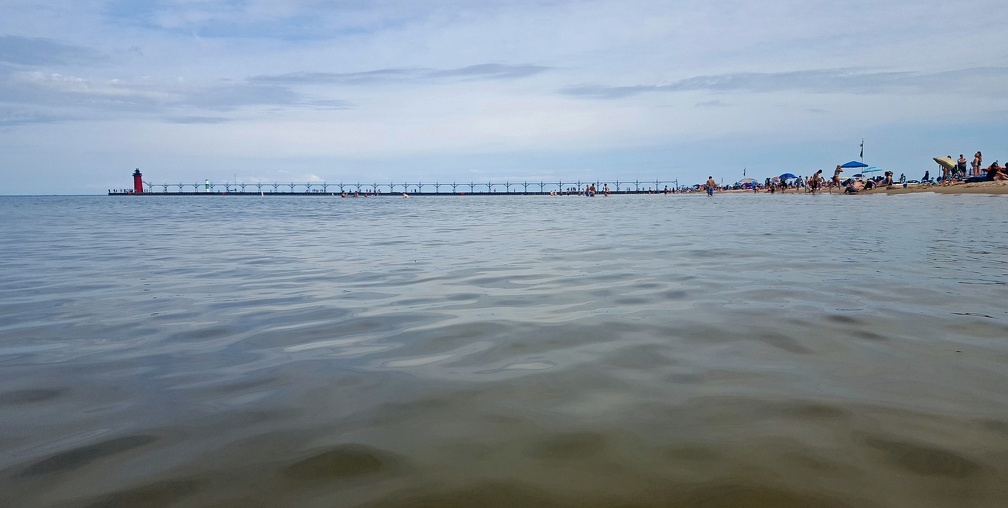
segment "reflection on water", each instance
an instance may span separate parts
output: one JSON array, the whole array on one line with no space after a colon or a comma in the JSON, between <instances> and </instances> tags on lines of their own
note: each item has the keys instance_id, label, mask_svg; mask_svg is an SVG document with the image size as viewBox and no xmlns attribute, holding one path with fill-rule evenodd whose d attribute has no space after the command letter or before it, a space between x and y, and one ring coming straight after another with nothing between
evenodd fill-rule
<instances>
[{"instance_id":1,"label":"reflection on water","mask_svg":"<svg viewBox=\"0 0 1008 508\"><path fill-rule=\"evenodd\" d=\"M3 506L280 506L1001 506L1008 497L1008 312L1003 301L1008 272L1007 219L963 222L1004 204L1001 197L925 195L902 196L680 196L436 198L0 198L5 252L0 261L0 501Z\"/></svg>"}]
</instances>

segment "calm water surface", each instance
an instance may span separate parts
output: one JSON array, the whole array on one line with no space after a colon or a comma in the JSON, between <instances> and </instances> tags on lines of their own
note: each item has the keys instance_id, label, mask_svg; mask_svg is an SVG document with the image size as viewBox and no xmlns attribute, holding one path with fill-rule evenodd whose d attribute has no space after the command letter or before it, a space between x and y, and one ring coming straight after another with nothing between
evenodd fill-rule
<instances>
[{"instance_id":1,"label":"calm water surface","mask_svg":"<svg viewBox=\"0 0 1008 508\"><path fill-rule=\"evenodd\" d=\"M854 506L1004 506L1008 492L1008 202L1004 197L919 194L899 196L721 196L312 198L228 197L0 197L0 505L7 506Z\"/></svg>"}]
</instances>

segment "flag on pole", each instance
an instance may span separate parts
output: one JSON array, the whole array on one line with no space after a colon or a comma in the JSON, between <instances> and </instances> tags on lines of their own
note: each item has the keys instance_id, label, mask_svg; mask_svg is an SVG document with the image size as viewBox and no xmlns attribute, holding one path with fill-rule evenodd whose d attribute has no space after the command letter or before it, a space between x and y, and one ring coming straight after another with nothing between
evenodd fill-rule
<instances>
[{"instance_id":1,"label":"flag on pole","mask_svg":"<svg viewBox=\"0 0 1008 508\"><path fill-rule=\"evenodd\" d=\"M863 158L863 147L864 143L863 138L860 147L861 151L860 152L860 158L864 159Z\"/></svg>"}]
</instances>

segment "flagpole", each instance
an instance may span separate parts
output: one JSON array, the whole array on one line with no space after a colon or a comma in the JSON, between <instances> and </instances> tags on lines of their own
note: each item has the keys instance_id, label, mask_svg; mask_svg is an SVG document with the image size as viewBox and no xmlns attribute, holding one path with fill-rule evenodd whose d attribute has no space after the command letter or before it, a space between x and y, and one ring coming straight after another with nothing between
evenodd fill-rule
<instances>
[{"instance_id":1,"label":"flagpole","mask_svg":"<svg viewBox=\"0 0 1008 508\"><path fill-rule=\"evenodd\" d=\"M864 140L863 138L860 147L861 151L860 152L860 158L862 164L863 162L863 152L864 144Z\"/></svg>"}]
</instances>

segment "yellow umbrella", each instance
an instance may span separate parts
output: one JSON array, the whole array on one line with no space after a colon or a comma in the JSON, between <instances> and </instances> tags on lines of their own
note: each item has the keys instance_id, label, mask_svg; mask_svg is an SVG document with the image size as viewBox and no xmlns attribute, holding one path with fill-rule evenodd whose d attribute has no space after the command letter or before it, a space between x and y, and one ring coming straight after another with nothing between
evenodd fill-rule
<instances>
[{"instance_id":1,"label":"yellow umbrella","mask_svg":"<svg viewBox=\"0 0 1008 508\"><path fill-rule=\"evenodd\" d=\"M957 163L949 156L944 157L934 157L933 160L946 169L951 170L955 169Z\"/></svg>"}]
</instances>

